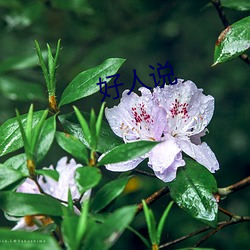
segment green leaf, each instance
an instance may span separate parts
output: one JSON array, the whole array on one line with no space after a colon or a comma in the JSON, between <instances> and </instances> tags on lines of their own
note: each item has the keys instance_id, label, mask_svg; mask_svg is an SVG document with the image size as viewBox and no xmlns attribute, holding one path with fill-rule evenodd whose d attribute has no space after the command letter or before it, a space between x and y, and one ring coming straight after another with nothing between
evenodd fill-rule
<instances>
[{"instance_id":1,"label":"green leaf","mask_svg":"<svg viewBox=\"0 0 250 250\"><path fill-rule=\"evenodd\" d=\"M6 154L14 151L22 147L23 143L21 135L19 128L19 125L16 117L8 120L0 126L0 156L2 156ZM42 115L44 111L37 111L39 112L34 112L33 117L33 127L37 124ZM25 124L27 118L27 114L20 116L23 125L24 124Z\"/></svg>"},{"instance_id":2,"label":"green leaf","mask_svg":"<svg viewBox=\"0 0 250 250\"><path fill-rule=\"evenodd\" d=\"M250 1L248 0L236 0L238 1L232 0L221 0L221 3L223 7L225 7L233 9L240 11L245 11L250 10Z\"/></svg>"},{"instance_id":3,"label":"green leaf","mask_svg":"<svg viewBox=\"0 0 250 250\"><path fill-rule=\"evenodd\" d=\"M94 110L95 109L91 109L90 118L90 127L91 143L91 148L94 152L96 149L97 138L96 135L96 116Z\"/></svg>"},{"instance_id":4,"label":"green leaf","mask_svg":"<svg viewBox=\"0 0 250 250\"><path fill-rule=\"evenodd\" d=\"M215 179L213 175L203 166L196 162L190 159L185 159L186 163L186 167L179 168L176 179L168 184L170 190L170 194L173 199L178 205L181 208L188 213L193 217L199 220L212 227L216 227L217 223L218 205L213 195L213 194L218 192L217 184Z\"/></svg>"},{"instance_id":5,"label":"green leaf","mask_svg":"<svg viewBox=\"0 0 250 250\"><path fill-rule=\"evenodd\" d=\"M224 31L223 30L219 36L215 46L214 57L214 62L213 66L219 63L225 62L231 59L236 57L241 54L245 51L250 47L250 16L247 17L227 27Z\"/></svg>"},{"instance_id":6,"label":"green leaf","mask_svg":"<svg viewBox=\"0 0 250 250\"><path fill-rule=\"evenodd\" d=\"M8 249L15 250L21 250L19 249L26 250L34 249L39 250L59 250L61 249L58 245L54 239L54 238L49 235L44 234L35 232L17 231L11 231L6 229L0 228L1 241L0 245L0 249L4 250Z\"/></svg>"},{"instance_id":7,"label":"green leaf","mask_svg":"<svg viewBox=\"0 0 250 250\"><path fill-rule=\"evenodd\" d=\"M103 224L97 226L92 229L89 234L86 240L86 244L84 245L83 250L96 249L100 249L105 250L110 248L117 240L129 224L130 224L134 217L137 207L135 206L127 206L116 210L114 213L110 214Z\"/></svg>"},{"instance_id":8,"label":"green leaf","mask_svg":"<svg viewBox=\"0 0 250 250\"><path fill-rule=\"evenodd\" d=\"M56 132L56 139L61 148L63 149L70 154L76 159L83 164L89 165L88 164L89 162L88 157L88 153L86 148L84 144L75 137L74 136L67 133L61 132Z\"/></svg>"},{"instance_id":9,"label":"green leaf","mask_svg":"<svg viewBox=\"0 0 250 250\"><path fill-rule=\"evenodd\" d=\"M162 232L166 219L168 216L170 210L174 202L172 200L168 205L163 214L161 217L160 221L157 228L157 244L160 244L160 240L161 238Z\"/></svg>"},{"instance_id":10,"label":"green leaf","mask_svg":"<svg viewBox=\"0 0 250 250\"><path fill-rule=\"evenodd\" d=\"M145 201L143 200L142 199L143 208L146 221L148 229L148 231L150 238L151 244L157 244L157 238L156 227L156 223L154 215L151 209L149 209Z\"/></svg>"},{"instance_id":11,"label":"green leaf","mask_svg":"<svg viewBox=\"0 0 250 250\"><path fill-rule=\"evenodd\" d=\"M75 175L75 178L78 189L81 194L82 194L89 189L95 187L100 181L102 177L101 170L95 167L80 167L82 168L77 168Z\"/></svg>"},{"instance_id":12,"label":"green leaf","mask_svg":"<svg viewBox=\"0 0 250 250\"><path fill-rule=\"evenodd\" d=\"M128 181L132 176L129 176L125 177L119 178L106 184L100 189L98 191L94 197L92 201L91 206L92 210L97 213L98 212L100 211L108 205L116 198L122 193Z\"/></svg>"},{"instance_id":13,"label":"green leaf","mask_svg":"<svg viewBox=\"0 0 250 250\"><path fill-rule=\"evenodd\" d=\"M97 152L103 153L108 151L117 146L123 144L123 142L121 138L117 137L111 129L107 122L103 121L101 127L100 134L97 146ZM73 113L71 113L71 114L59 116L59 119L63 126L69 133L73 135L77 138L85 145L89 148L89 145L83 133L81 128L78 123ZM89 114L85 113L84 114L85 117L89 118Z\"/></svg>"},{"instance_id":14,"label":"green leaf","mask_svg":"<svg viewBox=\"0 0 250 250\"><path fill-rule=\"evenodd\" d=\"M77 227L79 220L78 216L71 216L69 217L65 217L63 221L62 222L62 233L65 245L66 245L67 249L72 250L77 250L77 244L76 239Z\"/></svg>"},{"instance_id":15,"label":"green leaf","mask_svg":"<svg viewBox=\"0 0 250 250\"><path fill-rule=\"evenodd\" d=\"M91 143L91 138L92 140L90 130L88 124L86 120L79 110L78 109L77 107L73 106L74 109L78 120L81 126L82 131L87 142L90 147Z\"/></svg>"},{"instance_id":16,"label":"green leaf","mask_svg":"<svg viewBox=\"0 0 250 250\"><path fill-rule=\"evenodd\" d=\"M27 159L25 153L17 155L16 155L10 158L4 162L4 165L9 167L10 168L17 170L27 176L29 175L29 172L27 168L26 161Z\"/></svg>"},{"instance_id":17,"label":"green leaf","mask_svg":"<svg viewBox=\"0 0 250 250\"><path fill-rule=\"evenodd\" d=\"M56 200L48 196L36 194L32 194L12 192L1 192L0 195L0 208L11 216L37 215L41 214L53 216L62 216L63 214L63 210L67 208L66 207Z\"/></svg>"},{"instance_id":18,"label":"green leaf","mask_svg":"<svg viewBox=\"0 0 250 250\"><path fill-rule=\"evenodd\" d=\"M49 177L54 180L57 181L58 181L59 177L59 173L55 170L49 169L40 169L36 170L36 172L37 174Z\"/></svg>"},{"instance_id":19,"label":"green leaf","mask_svg":"<svg viewBox=\"0 0 250 250\"><path fill-rule=\"evenodd\" d=\"M0 190L1 190L10 185L14 183L19 180L21 180L20 181L26 177L26 176L19 171L16 170L9 167L5 165L0 164Z\"/></svg>"},{"instance_id":20,"label":"green leaf","mask_svg":"<svg viewBox=\"0 0 250 250\"><path fill-rule=\"evenodd\" d=\"M217 250L213 248L198 248L194 247L196 248L187 248L175 249L178 250Z\"/></svg>"},{"instance_id":21,"label":"green leaf","mask_svg":"<svg viewBox=\"0 0 250 250\"><path fill-rule=\"evenodd\" d=\"M101 64L95 67L88 70L82 72L75 77L69 84L63 92L59 106L62 106L66 104L71 103L75 101L93 94L99 91L100 87L96 84L100 81L99 80L100 77L108 82L112 79L111 78L105 79L106 77L112 75L114 75L125 61L125 59L117 58L111 58L106 60Z\"/></svg>"},{"instance_id":22,"label":"green leaf","mask_svg":"<svg viewBox=\"0 0 250 250\"><path fill-rule=\"evenodd\" d=\"M40 85L33 83L14 78L14 77L1 76L0 79L0 93L10 100L21 101L26 101L24 102L31 101L38 101L42 102L46 100L43 89Z\"/></svg>"},{"instance_id":23,"label":"green leaf","mask_svg":"<svg viewBox=\"0 0 250 250\"><path fill-rule=\"evenodd\" d=\"M125 144L120 145L113 149L109 152L102 158L98 164L98 166L114 163L126 161L134 159L143 155L150 151L152 148L158 144L158 142L150 141L135 141L137 142L133 142Z\"/></svg>"},{"instance_id":24,"label":"green leaf","mask_svg":"<svg viewBox=\"0 0 250 250\"><path fill-rule=\"evenodd\" d=\"M39 138L37 152L37 161L39 162L45 157L51 146L53 142L55 136L56 126L56 117L54 116L44 121L44 122L41 133Z\"/></svg>"},{"instance_id":25,"label":"green leaf","mask_svg":"<svg viewBox=\"0 0 250 250\"><path fill-rule=\"evenodd\" d=\"M103 117L104 112L105 102L104 103L103 102L99 112L96 123L96 137L98 141L99 137L101 129Z\"/></svg>"}]
</instances>

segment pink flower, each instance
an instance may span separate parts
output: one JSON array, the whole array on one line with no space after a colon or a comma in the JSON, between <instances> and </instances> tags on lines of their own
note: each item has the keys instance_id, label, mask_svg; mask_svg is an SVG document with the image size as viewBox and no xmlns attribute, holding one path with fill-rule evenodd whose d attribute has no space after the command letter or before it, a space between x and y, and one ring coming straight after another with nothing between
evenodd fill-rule
<instances>
[{"instance_id":1,"label":"pink flower","mask_svg":"<svg viewBox=\"0 0 250 250\"><path fill-rule=\"evenodd\" d=\"M61 200L66 201L68 200L68 190L70 190L73 199L77 199L81 196L77 188L76 183L74 179L75 172L78 167L81 167L81 165L76 163L74 159L70 159L69 163L67 157L64 157L59 160L55 169L52 165L48 168L43 169L48 169L55 170L59 173L59 177L58 181L46 176L39 176L38 183L45 193L50 195ZM11 230L22 230L33 231L37 229L39 224L41 226L47 223L52 223L51 218L49 221L49 217L41 216L25 216L19 220L16 226ZM24 193L41 194L35 182L28 178L15 190L18 192ZM80 202L90 197L90 189L83 196ZM33 223L36 221L36 224Z\"/></svg>"},{"instance_id":2,"label":"pink flower","mask_svg":"<svg viewBox=\"0 0 250 250\"><path fill-rule=\"evenodd\" d=\"M139 158L129 161L116 164L109 164L105 167L112 171L125 171L133 169L146 158L149 158L148 166L154 170L156 176L165 182L169 182L175 179L178 167L184 166L185 162L182 158L182 151L207 168L212 173L219 169L219 164L213 152L205 142L201 142L201 136L205 135L206 128L212 117L214 109L214 99L211 95L206 96L202 93L202 89L197 89L196 85L190 81L184 81L179 78L177 84L173 85L167 85L163 88L155 88L152 94L147 88L140 88L142 95L140 96L134 93L127 95L128 90L124 91L119 105L105 110L106 117L112 129L117 136L122 137L125 143L140 140L145 140L162 141L147 154Z\"/></svg>"}]
</instances>

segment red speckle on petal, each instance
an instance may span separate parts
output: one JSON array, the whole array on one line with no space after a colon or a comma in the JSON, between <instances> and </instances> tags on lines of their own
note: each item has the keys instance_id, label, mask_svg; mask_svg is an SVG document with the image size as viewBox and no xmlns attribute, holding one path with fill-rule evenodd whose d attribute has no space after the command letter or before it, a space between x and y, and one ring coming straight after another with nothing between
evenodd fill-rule
<instances>
[{"instance_id":1,"label":"red speckle on petal","mask_svg":"<svg viewBox=\"0 0 250 250\"><path fill-rule=\"evenodd\" d=\"M145 104L143 103L141 103L138 105L139 107L140 108L134 107L131 108L133 116L134 116L134 120L132 120L132 122L136 122L136 125L139 125L139 123L144 122L148 123L153 122L153 118L152 120L151 117L147 112L145 108Z\"/></svg>"},{"instance_id":2,"label":"red speckle on petal","mask_svg":"<svg viewBox=\"0 0 250 250\"><path fill-rule=\"evenodd\" d=\"M176 98L174 103L172 103L172 108L170 110L172 117L173 118L178 115L185 120L183 121L186 122L189 117L187 108L189 104L185 103L181 103L180 105L180 103Z\"/></svg>"}]
</instances>

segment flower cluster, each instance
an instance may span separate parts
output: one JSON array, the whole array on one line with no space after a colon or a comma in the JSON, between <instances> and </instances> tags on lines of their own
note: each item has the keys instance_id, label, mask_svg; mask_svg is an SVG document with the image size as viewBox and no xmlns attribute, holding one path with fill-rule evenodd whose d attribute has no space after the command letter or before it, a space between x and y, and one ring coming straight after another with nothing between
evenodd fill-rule
<instances>
[{"instance_id":1,"label":"flower cluster","mask_svg":"<svg viewBox=\"0 0 250 250\"><path fill-rule=\"evenodd\" d=\"M74 179L75 172L78 167L81 167L81 165L76 163L74 159L72 159L67 163L67 157L64 157L59 160L55 169L52 165L48 168L43 168L46 169L55 170L59 173L59 177L57 181L49 177L45 176L40 176L38 179L38 183L42 189L44 193L52 196L62 201L67 202L68 198L68 190L70 190L73 199L77 199L81 196L77 188L76 183ZM19 220L16 226L11 230L22 230L33 231L37 229L39 224L41 226L48 224L52 222L49 217L41 216L25 216ZM41 194L35 182L28 178L17 188L17 192L26 193L37 194ZM80 202L90 197L90 190L85 192Z\"/></svg>"},{"instance_id":2,"label":"flower cluster","mask_svg":"<svg viewBox=\"0 0 250 250\"><path fill-rule=\"evenodd\" d=\"M144 87L140 88L141 96L133 93L129 96L127 94L128 90L124 91L119 105L105 110L106 117L112 129L117 136L122 137L125 143L141 140L145 140L160 141L161 143L154 147L148 154L130 161L114 164L107 164L106 168L112 171L127 171L133 169L146 158L149 158L148 165L154 172L157 177L165 182L169 182L175 179L178 168L185 165L182 154L184 152L213 173L219 169L219 164L214 154L210 148L205 142L201 142L201 137L205 135L207 126L211 119L214 111L214 98L209 95L207 96L202 93L203 89L198 89L192 81L186 81L178 79L177 84L173 85L166 85L162 88L158 87L154 89L152 93Z\"/></svg>"}]
</instances>

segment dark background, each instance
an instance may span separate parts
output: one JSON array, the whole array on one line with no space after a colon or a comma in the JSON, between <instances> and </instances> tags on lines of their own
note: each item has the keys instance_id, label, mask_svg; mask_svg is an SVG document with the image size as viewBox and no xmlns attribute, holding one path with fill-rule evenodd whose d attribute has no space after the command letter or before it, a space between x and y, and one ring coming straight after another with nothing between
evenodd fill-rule
<instances>
[{"instance_id":1,"label":"dark background","mask_svg":"<svg viewBox=\"0 0 250 250\"><path fill-rule=\"evenodd\" d=\"M125 84L119 88L120 95L124 89L131 88L133 81L133 69L135 69L141 81L149 86L153 86L149 65L156 67L158 62L163 65L168 61L172 65L175 76L195 82L198 87L204 89L204 93L214 96L216 103L214 116L208 128L210 133L206 135L205 140L214 151L220 164L220 169L215 175L219 187L227 186L249 175L250 164L249 157L249 141L250 137L249 126L250 121L249 102L250 91L249 80L249 66L238 58L226 63L212 67L214 44L223 27L216 11L212 6L204 8L209 1L187 1L119 0L115 1L81 0L65 1L67 0L42 1L0 0L0 62L4 62L10 58L21 57L26 58L35 53L33 40L37 39L41 47L46 50L46 42L55 48L58 38L62 40L62 48L59 58L59 67L57 73L57 95L59 99L65 87L78 73L99 64L107 58L118 57L125 58L126 61L120 70L120 81ZM232 226L218 233L206 242L203 246L229 250L249 248L249 222L237 225ZM195 221L174 205L167 222L165 232L162 239L163 243L181 236L204 226L200 223ZM146 197L164 185L161 181L152 179L148 177L138 177L139 184L136 190L123 196L119 202L122 204L135 203ZM18 101L6 94L0 89L0 124L15 115L15 108L19 109L21 114L27 112L30 102ZM236 214L243 215L249 215L249 193L247 189L231 195L227 200L221 202L221 206ZM34 67L21 70L11 70L2 74L4 77L10 76L20 80L37 84L43 87L45 94L46 90L40 67ZM127 231L112 249L144 249L139 240ZM102 96L99 92L76 103L80 110L89 112L92 106L99 111ZM55 164L61 156L66 154L54 143L52 148L40 167L47 166L51 163ZM249 15L249 12L239 12L227 9L225 9L231 23ZM168 202L169 198L163 198L152 206L158 219ZM134 225L137 229L146 234L145 222L142 213L135 220ZM114 89L109 89L111 98L105 100L110 108L120 100L111 100L116 94ZM188 242L169 249L193 245L199 238L195 237ZM46 108L46 103L34 100L36 110ZM62 108L61 113L71 112L73 108L69 105ZM104 171L106 178L115 178L117 174ZM2 225L6 225L6 220L1 218ZM226 219L223 215L219 219Z\"/></svg>"}]
</instances>

